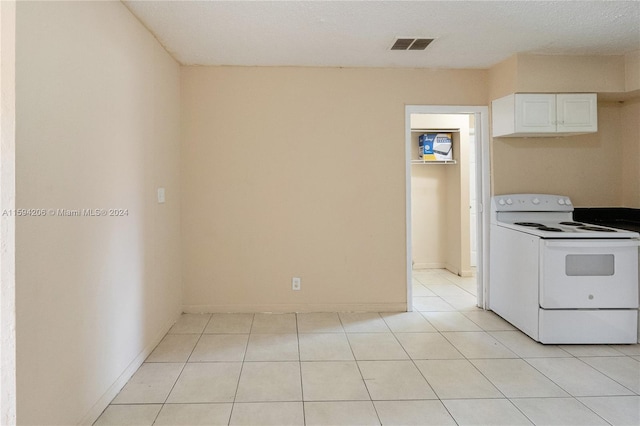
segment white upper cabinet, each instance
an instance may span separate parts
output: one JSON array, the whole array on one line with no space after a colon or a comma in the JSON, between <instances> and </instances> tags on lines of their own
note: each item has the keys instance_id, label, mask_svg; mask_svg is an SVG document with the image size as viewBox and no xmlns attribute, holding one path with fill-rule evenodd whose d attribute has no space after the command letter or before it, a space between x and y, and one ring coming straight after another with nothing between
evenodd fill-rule
<instances>
[{"instance_id":1,"label":"white upper cabinet","mask_svg":"<svg viewBox=\"0 0 640 426\"><path fill-rule=\"evenodd\" d=\"M493 137L506 136L533 136L542 137L597 132L597 94L512 94L496 100L492 102Z\"/></svg>"},{"instance_id":2,"label":"white upper cabinet","mask_svg":"<svg viewBox=\"0 0 640 426\"><path fill-rule=\"evenodd\" d=\"M511 113L509 120L513 120L515 128L514 133L556 133L556 94L514 94L515 106L515 114Z\"/></svg>"},{"instance_id":3,"label":"white upper cabinet","mask_svg":"<svg viewBox=\"0 0 640 426\"><path fill-rule=\"evenodd\" d=\"M597 96L594 92L593 94L556 94L557 121L557 132L576 132L580 133L597 132Z\"/></svg>"}]
</instances>

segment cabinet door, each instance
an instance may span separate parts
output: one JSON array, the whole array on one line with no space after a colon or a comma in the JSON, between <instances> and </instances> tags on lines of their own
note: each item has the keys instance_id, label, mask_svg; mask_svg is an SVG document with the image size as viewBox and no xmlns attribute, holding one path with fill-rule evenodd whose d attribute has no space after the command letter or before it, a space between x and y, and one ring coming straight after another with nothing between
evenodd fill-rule
<instances>
[{"instance_id":1,"label":"cabinet door","mask_svg":"<svg viewBox=\"0 0 640 426\"><path fill-rule=\"evenodd\" d=\"M515 94L515 133L556 133L556 94Z\"/></svg>"},{"instance_id":2,"label":"cabinet door","mask_svg":"<svg viewBox=\"0 0 640 426\"><path fill-rule=\"evenodd\" d=\"M596 94L557 94L557 117L558 121L557 128L558 132L597 132L597 103Z\"/></svg>"}]
</instances>

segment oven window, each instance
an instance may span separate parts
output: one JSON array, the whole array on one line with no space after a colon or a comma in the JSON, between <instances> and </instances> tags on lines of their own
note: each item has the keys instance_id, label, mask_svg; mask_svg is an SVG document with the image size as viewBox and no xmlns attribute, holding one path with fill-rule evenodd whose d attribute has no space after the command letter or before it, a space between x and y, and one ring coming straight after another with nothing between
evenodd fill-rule
<instances>
[{"instance_id":1,"label":"oven window","mask_svg":"<svg viewBox=\"0 0 640 426\"><path fill-rule=\"evenodd\" d=\"M566 276L610 276L614 275L614 254L598 254L596 255L566 255Z\"/></svg>"}]
</instances>

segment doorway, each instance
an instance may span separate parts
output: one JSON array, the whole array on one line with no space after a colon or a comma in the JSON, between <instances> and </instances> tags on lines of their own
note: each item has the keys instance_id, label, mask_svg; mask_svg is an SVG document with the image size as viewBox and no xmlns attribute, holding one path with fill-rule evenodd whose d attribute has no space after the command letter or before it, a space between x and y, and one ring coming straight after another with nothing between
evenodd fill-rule
<instances>
[{"instance_id":1,"label":"doorway","mask_svg":"<svg viewBox=\"0 0 640 426\"><path fill-rule=\"evenodd\" d=\"M417 131L428 130L440 130L452 133L454 149L457 141L459 150L459 126L453 122L446 123L446 118L455 118L473 124L473 141L475 145L474 178L469 178L466 172L455 174L454 170L459 168L451 168L444 172L459 179L461 175L466 176L467 182L474 186L474 191L466 191L466 208L470 207L469 215L463 214L467 221L462 227L473 228L469 218L475 216L476 238L476 265L477 305L485 309L487 305L486 293L488 277L488 239L489 217L482 205L489 205L490 193L488 115L488 106L465 106L407 105L405 109L406 212L407 310L412 311L413 242L412 191L412 169L418 149L416 131L412 132L412 116L415 121L424 115L445 117L445 124L438 125L436 129L429 129L429 122L424 126L413 126ZM467 248L465 261L456 260L444 267L458 274L468 273L461 266L470 264L471 250L471 241L467 232L467 241L461 244ZM448 167L456 162L454 157L454 162L443 162L429 164L423 167ZM449 203L455 207L456 199L451 197ZM465 167L469 168L469 158L465 158ZM475 201L470 204L469 201L475 192ZM463 206L459 202L458 209ZM436 226L436 220L432 226Z\"/></svg>"}]
</instances>

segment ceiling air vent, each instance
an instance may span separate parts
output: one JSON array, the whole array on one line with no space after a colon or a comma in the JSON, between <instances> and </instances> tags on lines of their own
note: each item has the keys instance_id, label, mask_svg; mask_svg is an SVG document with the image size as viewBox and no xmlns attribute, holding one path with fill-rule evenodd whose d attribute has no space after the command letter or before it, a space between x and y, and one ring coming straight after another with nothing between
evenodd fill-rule
<instances>
[{"instance_id":1,"label":"ceiling air vent","mask_svg":"<svg viewBox=\"0 0 640 426\"><path fill-rule=\"evenodd\" d=\"M425 50L428 45L433 41L433 39L419 38L398 38L395 42L391 48L391 50Z\"/></svg>"}]
</instances>

